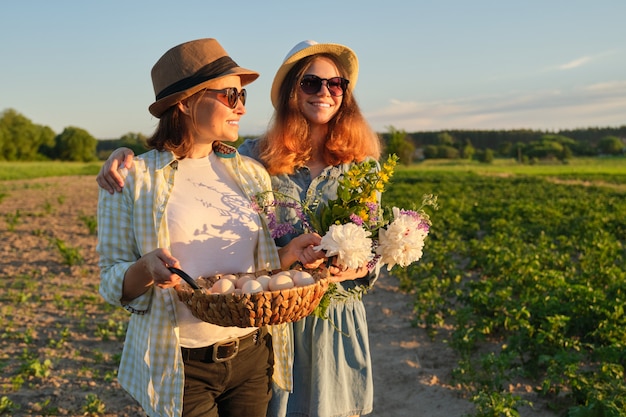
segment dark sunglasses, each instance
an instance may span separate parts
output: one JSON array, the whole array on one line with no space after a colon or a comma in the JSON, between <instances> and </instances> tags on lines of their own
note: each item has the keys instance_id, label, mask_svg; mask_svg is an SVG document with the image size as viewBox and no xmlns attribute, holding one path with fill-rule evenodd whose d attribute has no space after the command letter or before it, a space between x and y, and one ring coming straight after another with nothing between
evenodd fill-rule
<instances>
[{"instance_id":1,"label":"dark sunglasses","mask_svg":"<svg viewBox=\"0 0 626 417\"><path fill-rule=\"evenodd\" d=\"M327 79L323 79L315 75L304 75L300 82L300 86L303 92L310 95L316 94L321 90L324 83L332 96L338 97L343 95L350 81L342 77L335 77Z\"/></svg>"},{"instance_id":2,"label":"dark sunglasses","mask_svg":"<svg viewBox=\"0 0 626 417\"><path fill-rule=\"evenodd\" d=\"M213 89L205 89L205 91L214 92L224 96L227 98L227 102L229 107L233 109L237 108L238 100L245 106L246 100L246 89L243 89L239 92L237 88L233 87L223 89L219 90Z\"/></svg>"}]
</instances>

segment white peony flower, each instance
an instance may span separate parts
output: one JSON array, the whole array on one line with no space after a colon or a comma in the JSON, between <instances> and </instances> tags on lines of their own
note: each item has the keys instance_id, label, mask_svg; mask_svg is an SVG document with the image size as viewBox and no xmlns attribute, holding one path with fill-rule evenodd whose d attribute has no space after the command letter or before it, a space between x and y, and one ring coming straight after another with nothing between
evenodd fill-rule
<instances>
[{"instance_id":1,"label":"white peony flower","mask_svg":"<svg viewBox=\"0 0 626 417\"><path fill-rule=\"evenodd\" d=\"M347 223L342 225L331 225L328 232L322 238L320 244L313 249L320 250L325 250L328 257L337 255L337 261L338 265L354 269L362 266L373 258L372 247L372 240L368 237L372 233L353 223Z\"/></svg>"},{"instance_id":2,"label":"white peony flower","mask_svg":"<svg viewBox=\"0 0 626 417\"><path fill-rule=\"evenodd\" d=\"M425 240L428 234L428 228L420 222L419 217L408 213L404 213L394 206L393 211L394 219L386 229L379 229L379 240L376 253L381 256L381 263L387 264L387 270L391 270L396 264L405 267L412 263L417 261L422 257Z\"/></svg>"}]
</instances>

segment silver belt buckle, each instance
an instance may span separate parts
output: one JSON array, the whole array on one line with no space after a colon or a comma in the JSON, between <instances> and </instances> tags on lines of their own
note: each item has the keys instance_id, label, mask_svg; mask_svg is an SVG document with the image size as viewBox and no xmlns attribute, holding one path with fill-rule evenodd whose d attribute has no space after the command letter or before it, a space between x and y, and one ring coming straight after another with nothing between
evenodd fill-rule
<instances>
[{"instance_id":1,"label":"silver belt buckle","mask_svg":"<svg viewBox=\"0 0 626 417\"><path fill-rule=\"evenodd\" d=\"M229 360L233 358L237 355L239 348L239 338L233 337L216 343L213 346L212 355L212 359L214 363L218 363L223 362ZM231 345L229 346L232 350L228 356L222 357L218 356L219 352L219 348L227 345Z\"/></svg>"}]
</instances>

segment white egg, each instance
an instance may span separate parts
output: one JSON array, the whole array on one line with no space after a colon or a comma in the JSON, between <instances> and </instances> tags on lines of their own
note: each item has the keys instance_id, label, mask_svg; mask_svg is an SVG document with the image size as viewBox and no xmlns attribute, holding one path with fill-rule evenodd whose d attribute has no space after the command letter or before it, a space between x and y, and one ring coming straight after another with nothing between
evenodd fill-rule
<instances>
[{"instance_id":1,"label":"white egg","mask_svg":"<svg viewBox=\"0 0 626 417\"><path fill-rule=\"evenodd\" d=\"M290 276L280 273L272 276L269 282L269 290L274 291L285 289L289 289L294 287L294 283Z\"/></svg>"},{"instance_id":2,"label":"white egg","mask_svg":"<svg viewBox=\"0 0 626 417\"><path fill-rule=\"evenodd\" d=\"M243 285L241 289L242 293L246 294L250 294L259 292L263 291L263 287L261 283L255 280L247 280Z\"/></svg>"},{"instance_id":3,"label":"white egg","mask_svg":"<svg viewBox=\"0 0 626 417\"><path fill-rule=\"evenodd\" d=\"M227 279L233 282L233 284L237 284L236 283L238 279L238 278L236 275L232 274L226 274L220 277L222 278L219 279Z\"/></svg>"},{"instance_id":4,"label":"white egg","mask_svg":"<svg viewBox=\"0 0 626 417\"><path fill-rule=\"evenodd\" d=\"M262 285L264 291L270 290L269 289L269 283L271 279L268 275L261 275L257 277L256 280L258 282Z\"/></svg>"},{"instance_id":5,"label":"white egg","mask_svg":"<svg viewBox=\"0 0 626 417\"><path fill-rule=\"evenodd\" d=\"M215 282L211 288L211 292L213 293L226 294L233 293L235 290L235 286L231 280L227 279L220 279Z\"/></svg>"},{"instance_id":6,"label":"white egg","mask_svg":"<svg viewBox=\"0 0 626 417\"><path fill-rule=\"evenodd\" d=\"M310 285L315 283L313 276L309 273L305 271L295 271L292 277L293 280L295 285L299 287Z\"/></svg>"},{"instance_id":7,"label":"white egg","mask_svg":"<svg viewBox=\"0 0 626 417\"><path fill-rule=\"evenodd\" d=\"M245 283L249 281L254 280L254 276L249 274L247 274L239 277L236 282L236 288L241 289Z\"/></svg>"}]
</instances>

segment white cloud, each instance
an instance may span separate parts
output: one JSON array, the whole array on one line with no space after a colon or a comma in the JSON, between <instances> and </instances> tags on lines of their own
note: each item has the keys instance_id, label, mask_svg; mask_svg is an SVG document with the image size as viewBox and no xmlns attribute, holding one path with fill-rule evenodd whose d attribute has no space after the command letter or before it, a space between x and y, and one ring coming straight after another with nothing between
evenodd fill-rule
<instances>
[{"instance_id":1,"label":"white cloud","mask_svg":"<svg viewBox=\"0 0 626 417\"><path fill-rule=\"evenodd\" d=\"M621 80L619 81L615 81L592 84L584 88L588 91L607 94L622 95L626 93L626 80Z\"/></svg>"},{"instance_id":2,"label":"white cloud","mask_svg":"<svg viewBox=\"0 0 626 417\"><path fill-rule=\"evenodd\" d=\"M608 50L601 52L597 53L591 56L583 56L560 65L556 65L544 68L541 72L566 71L582 67L589 64L593 63L597 63L601 61L606 61L606 59L620 53L614 50Z\"/></svg>"},{"instance_id":3,"label":"white cloud","mask_svg":"<svg viewBox=\"0 0 626 417\"><path fill-rule=\"evenodd\" d=\"M513 129L522 128L548 130L602 126L617 126L626 125L626 81L613 81L615 82L596 84L563 90L545 90L525 92L512 92L502 95L464 97L452 100L425 102L391 100L388 106L377 110L366 112L366 116L376 131L383 132L389 126L408 131L456 129Z\"/></svg>"},{"instance_id":4,"label":"white cloud","mask_svg":"<svg viewBox=\"0 0 626 417\"><path fill-rule=\"evenodd\" d=\"M592 58L587 56L586 56L574 60L559 66L558 67L559 70L569 70L571 69L580 67L586 64L592 60Z\"/></svg>"}]
</instances>

